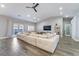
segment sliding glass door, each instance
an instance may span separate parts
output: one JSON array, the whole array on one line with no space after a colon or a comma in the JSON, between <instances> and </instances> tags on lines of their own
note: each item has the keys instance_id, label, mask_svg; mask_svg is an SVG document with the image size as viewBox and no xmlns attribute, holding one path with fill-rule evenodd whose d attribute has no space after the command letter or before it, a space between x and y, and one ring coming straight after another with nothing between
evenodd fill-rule
<instances>
[{"instance_id":1,"label":"sliding glass door","mask_svg":"<svg viewBox=\"0 0 79 59\"><path fill-rule=\"evenodd\" d=\"M13 24L13 30L12 28L13 32L13 35L16 35L18 32L18 25L17 24Z\"/></svg>"},{"instance_id":2,"label":"sliding glass door","mask_svg":"<svg viewBox=\"0 0 79 59\"><path fill-rule=\"evenodd\" d=\"M17 32L24 32L24 25L20 24L18 28L19 31Z\"/></svg>"},{"instance_id":3,"label":"sliding glass door","mask_svg":"<svg viewBox=\"0 0 79 59\"><path fill-rule=\"evenodd\" d=\"M24 25L22 24L13 24L13 35L15 35L20 32L24 32Z\"/></svg>"}]
</instances>

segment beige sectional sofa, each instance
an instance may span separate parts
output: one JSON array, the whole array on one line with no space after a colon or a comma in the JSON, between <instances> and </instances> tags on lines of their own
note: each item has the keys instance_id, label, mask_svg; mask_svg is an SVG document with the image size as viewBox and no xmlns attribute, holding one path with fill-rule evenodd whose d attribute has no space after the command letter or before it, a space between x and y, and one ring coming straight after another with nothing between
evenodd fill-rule
<instances>
[{"instance_id":1,"label":"beige sectional sofa","mask_svg":"<svg viewBox=\"0 0 79 59\"><path fill-rule=\"evenodd\" d=\"M17 34L17 38L18 38L28 43L33 45L42 49L50 52L53 53L56 48L59 41L59 35L47 33L42 34L38 34L35 32L31 32L33 33L19 33Z\"/></svg>"}]
</instances>

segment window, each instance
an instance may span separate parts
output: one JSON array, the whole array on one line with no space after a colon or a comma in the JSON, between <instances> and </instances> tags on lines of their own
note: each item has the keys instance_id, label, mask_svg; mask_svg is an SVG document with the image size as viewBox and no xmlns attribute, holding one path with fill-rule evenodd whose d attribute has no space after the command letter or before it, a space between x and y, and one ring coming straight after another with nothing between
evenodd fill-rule
<instances>
[{"instance_id":1,"label":"window","mask_svg":"<svg viewBox=\"0 0 79 59\"><path fill-rule=\"evenodd\" d=\"M13 27L13 34L17 34L18 32L18 24L14 24Z\"/></svg>"},{"instance_id":2,"label":"window","mask_svg":"<svg viewBox=\"0 0 79 59\"><path fill-rule=\"evenodd\" d=\"M24 25L20 24L13 24L13 35L15 35L19 32L24 32Z\"/></svg>"},{"instance_id":3,"label":"window","mask_svg":"<svg viewBox=\"0 0 79 59\"><path fill-rule=\"evenodd\" d=\"M33 25L29 25L28 27L28 31L34 31L35 30Z\"/></svg>"},{"instance_id":4,"label":"window","mask_svg":"<svg viewBox=\"0 0 79 59\"><path fill-rule=\"evenodd\" d=\"M19 32L24 32L24 25L20 24L22 25L19 25Z\"/></svg>"}]
</instances>

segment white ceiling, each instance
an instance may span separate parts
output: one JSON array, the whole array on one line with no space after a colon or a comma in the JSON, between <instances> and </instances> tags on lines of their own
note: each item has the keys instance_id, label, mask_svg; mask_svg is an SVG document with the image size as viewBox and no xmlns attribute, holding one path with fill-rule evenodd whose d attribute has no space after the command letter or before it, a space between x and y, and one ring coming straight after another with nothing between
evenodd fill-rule
<instances>
[{"instance_id":1,"label":"white ceiling","mask_svg":"<svg viewBox=\"0 0 79 59\"><path fill-rule=\"evenodd\" d=\"M38 20L42 20L48 17L49 17L53 16L51 17L56 16L67 16L65 15L71 16L75 16L79 11L79 4L75 3L68 3L70 4L66 3L62 3L64 4L58 3L39 3L39 6L35 9L37 9L37 13L32 9L28 8L30 9L24 7L28 6L32 6L34 4L30 3L5 3L4 5L6 6L4 8L0 7L0 15L4 15L16 18L29 21L34 22L37 20L38 22ZM63 15L60 15L60 12L59 7L63 7L62 11L63 13ZM27 15L32 15L29 17L27 17ZM38 18L36 20L32 18ZM1 4L0 3L0 5L1 5ZM18 16L19 15L21 16Z\"/></svg>"}]
</instances>

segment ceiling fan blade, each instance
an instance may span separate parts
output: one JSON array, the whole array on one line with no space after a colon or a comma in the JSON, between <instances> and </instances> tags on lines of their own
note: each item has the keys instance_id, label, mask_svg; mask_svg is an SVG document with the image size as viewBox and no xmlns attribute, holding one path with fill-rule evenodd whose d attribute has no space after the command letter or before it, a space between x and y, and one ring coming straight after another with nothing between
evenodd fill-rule
<instances>
[{"instance_id":1,"label":"ceiling fan blade","mask_svg":"<svg viewBox=\"0 0 79 59\"><path fill-rule=\"evenodd\" d=\"M34 7L34 11L37 12L37 11Z\"/></svg>"},{"instance_id":2,"label":"ceiling fan blade","mask_svg":"<svg viewBox=\"0 0 79 59\"><path fill-rule=\"evenodd\" d=\"M37 2L33 8L36 8L39 4Z\"/></svg>"},{"instance_id":3,"label":"ceiling fan blade","mask_svg":"<svg viewBox=\"0 0 79 59\"><path fill-rule=\"evenodd\" d=\"M34 2L33 4L35 4Z\"/></svg>"},{"instance_id":4,"label":"ceiling fan blade","mask_svg":"<svg viewBox=\"0 0 79 59\"><path fill-rule=\"evenodd\" d=\"M28 8L33 8L31 7L25 7Z\"/></svg>"},{"instance_id":5,"label":"ceiling fan blade","mask_svg":"<svg viewBox=\"0 0 79 59\"><path fill-rule=\"evenodd\" d=\"M40 4L38 3L32 3L34 4L32 7L28 7L28 6L25 8L33 8L36 13L37 11L35 8Z\"/></svg>"}]
</instances>

